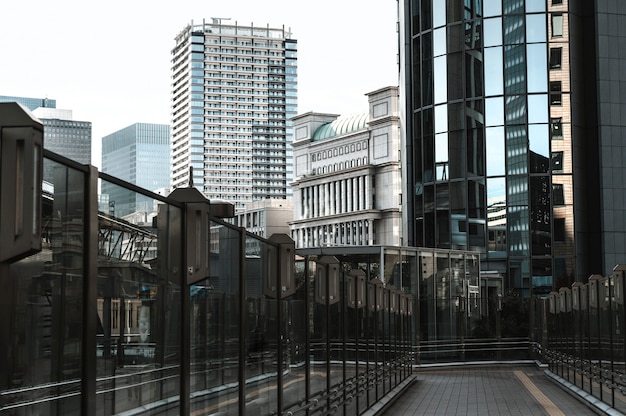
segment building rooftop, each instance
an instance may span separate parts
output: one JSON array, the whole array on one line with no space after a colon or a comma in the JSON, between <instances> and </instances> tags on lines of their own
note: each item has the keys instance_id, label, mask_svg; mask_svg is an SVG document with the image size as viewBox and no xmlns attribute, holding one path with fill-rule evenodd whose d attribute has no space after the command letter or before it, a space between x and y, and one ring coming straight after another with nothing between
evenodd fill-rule
<instances>
[{"instance_id":1,"label":"building rooftop","mask_svg":"<svg viewBox=\"0 0 626 416\"><path fill-rule=\"evenodd\" d=\"M365 129L368 121L368 113L361 113L363 114L358 114L346 116L342 116L331 122L320 126L315 132L313 136L313 141L318 141L346 134L360 130Z\"/></svg>"}]
</instances>

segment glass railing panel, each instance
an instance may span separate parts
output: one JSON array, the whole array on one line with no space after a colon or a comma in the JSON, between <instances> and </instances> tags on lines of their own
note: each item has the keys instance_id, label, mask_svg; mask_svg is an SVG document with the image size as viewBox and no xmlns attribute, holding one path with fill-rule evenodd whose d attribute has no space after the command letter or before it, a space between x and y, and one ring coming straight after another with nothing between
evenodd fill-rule
<instances>
[{"instance_id":1,"label":"glass railing panel","mask_svg":"<svg viewBox=\"0 0 626 416\"><path fill-rule=\"evenodd\" d=\"M132 411L136 414L148 414L142 408L158 409L163 414L177 414L180 389L180 369L181 255L180 232L178 228L182 222L180 209L117 184L101 180L99 202L98 225L97 340L96 352L97 374L97 412L104 415Z\"/></svg>"},{"instance_id":2,"label":"glass railing panel","mask_svg":"<svg viewBox=\"0 0 626 416\"><path fill-rule=\"evenodd\" d=\"M84 196L85 173L46 159L43 164L47 175L43 184L42 213L42 251L11 264L0 263L0 303L3 313L0 336L0 413L17 414L80 415L83 342L82 336L84 308L83 297L84 276L85 215Z\"/></svg>"}]
</instances>

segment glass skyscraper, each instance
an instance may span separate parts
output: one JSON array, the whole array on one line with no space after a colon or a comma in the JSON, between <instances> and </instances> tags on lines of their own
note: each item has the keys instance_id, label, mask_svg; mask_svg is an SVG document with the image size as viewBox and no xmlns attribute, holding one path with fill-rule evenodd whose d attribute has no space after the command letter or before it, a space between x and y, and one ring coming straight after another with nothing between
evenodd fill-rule
<instances>
[{"instance_id":1,"label":"glass skyscraper","mask_svg":"<svg viewBox=\"0 0 626 416\"><path fill-rule=\"evenodd\" d=\"M626 67L619 51L625 39L617 29L626 22L626 7L604 0L407 0L401 3L403 20L401 30L405 45L401 52L405 107L407 184L406 215L410 245L430 247L480 250L483 270L496 270L505 276L507 286L526 295L548 291L588 277L591 273L610 274L613 265L626 261L623 195L626 172L622 166L624 124L619 116L624 114Z\"/></svg>"},{"instance_id":2,"label":"glass skyscraper","mask_svg":"<svg viewBox=\"0 0 626 416\"><path fill-rule=\"evenodd\" d=\"M288 185L293 179L290 118L297 114L296 92L297 78L297 43L285 29L239 26L235 23L227 24L218 18L209 23L189 24L176 38L176 44L172 51L172 157L171 178L173 188L186 187L191 183L208 198L232 201L238 210L244 209L247 203L261 199L291 199L291 192Z\"/></svg>"},{"instance_id":3,"label":"glass skyscraper","mask_svg":"<svg viewBox=\"0 0 626 416\"><path fill-rule=\"evenodd\" d=\"M124 180L148 190L155 191L170 186L169 168L170 164L170 125L142 123L136 123L103 137L102 142L102 171L117 178ZM155 210L152 200L108 182L102 182L102 194L108 196L108 213L121 217L140 211L145 212L151 212Z\"/></svg>"}]
</instances>

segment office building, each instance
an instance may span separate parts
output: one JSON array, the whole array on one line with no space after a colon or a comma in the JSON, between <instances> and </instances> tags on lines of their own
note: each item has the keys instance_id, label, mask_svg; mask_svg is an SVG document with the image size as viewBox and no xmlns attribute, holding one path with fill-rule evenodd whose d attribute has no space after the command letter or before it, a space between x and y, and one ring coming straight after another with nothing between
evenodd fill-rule
<instances>
[{"instance_id":1,"label":"office building","mask_svg":"<svg viewBox=\"0 0 626 416\"><path fill-rule=\"evenodd\" d=\"M82 121L74 120L72 110L44 107L39 107L31 112L44 124L44 148L48 149L75 161L82 164L91 164L92 123L87 121Z\"/></svg>"},{"instance_id":2,"label":"office building","mask_svg":"<svg viewBox=\"0 0 626 416\"><path fill-rule=\"evenodd\" d=\"M190 24L177 35L172 53L172 153L171 180L173 188L186 187L191 183L208 198L233 202L239 212L249 203L261 199L290 199L291 193L288 185L292 179L291 129L289 119L296 115L297 43L288 30L266 27L240 26L236 23L224 23L231 19L213 19L212 23Z\"/></svg>"},{"instance_id":3,"label":"office building","mask_svg":"<svg viewBox=\"0 0 626 416\"><path fill-rule=\"evenodd\" d=\"M44 144L45 148L82 164L91 164L91 150L92 128L91 122L74 120L72 110L56 109L56 100L45 98L35 98L12 96L0 96L0 102L17 102L32 112L35 117L39 118L44 126ZM50 180L51 171L45 168L44 177Z\"/></svg>"},{"instance_id":4,"label":"office building","mask_svg":"<svg viewBox=\"0 0 626 416\"><path fill-rule=\"evenodd\" d=\"M387 87L367 94L369 111L360 114L341 116L332 114L310 113L299 115L293 119L295 136L294 144L295 180L292 185L294 196L294 218L291 224L292 236L298 248L351 245L381 245L398 246L402 244L403 228L401 222L401 187L400 142L398 108L398 87Z\"/></svg>"},{"instance_id":5,"label":"office building","mask_svg":"<svg viewBox=\"0 0 626 416\"><path fill-rule=\"evenodd\" d=\"M289 223L293 218L293 205L292 200L280 200L268 199L253 202L247 205L246 210L237 213L234 220L234 224L244 228L254 234L264 238L268 238L273 234L290 234L289 227Z\"/></svg>"},{"instance_id":6,"label":"office building","mask_svg":"<svg viewBox=\"0 0 626 416\"><path fill-rule=\"evenodd\" d=\"M155 190L169 187L170 141L170 126L162 124L136 123L103 137L102 142L102 168L103 172L134 184L145 189ZM145 198L138 194L121 188L108 182L102 182L102 194L108 195L108 213L121 217L137 212L156 212L151 199Z\"/></svg>"},{"instance_id":7,"label":"office building","mask_svg":"<svg viewBox=\"0 0 626 416\"><path fill-rule=\"evenodd\" d=\"M624 252L626 241L623 195L626 172L623 162L625 94L621 93L626 75L622 50L624 39L619 30L625 19L625 5L603 0L506 0L462 1L417 0L403 3L401 31L405 46L401 53L406 131L404 150L407 168L406 203L409 243L417 246L479 250L482 254L482 270L502 271L509 286L526 295L584 280L594 273L609 274Z\"/></svg>"},{"instance_id":8,"label":"office building","mask_svg":"<svg viewBox=\"0 0 626 416\"><path fill-rule=\"evenodd\" d=\"M4 96L0 95L0 102L16 102L22 105L31 111L35 110L35 109L40 107L49 108L56 108L56 100L52 99L44 98L34 98L14 96Z\"/></svg>"}]
</instances>

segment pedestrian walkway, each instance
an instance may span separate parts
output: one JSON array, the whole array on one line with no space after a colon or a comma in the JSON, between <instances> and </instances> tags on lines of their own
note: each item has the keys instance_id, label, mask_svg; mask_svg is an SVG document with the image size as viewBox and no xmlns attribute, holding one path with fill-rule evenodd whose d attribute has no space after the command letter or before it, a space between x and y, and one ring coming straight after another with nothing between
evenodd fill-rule
<instances>
[{"instance_id":1,"label":"pedestrian walkway","mask_svg":"<svg viewBox=\"0 0 626 416\"><path fill-rule=\"evenodd\" d=\"M384 416L443 415L476 415L539 416L588 415L603 414L572 395L548 377L543 370L532 365L467 366L439 368L423 368L416 371L416 380L384 412Z\"/></svg>"}]
</instances>

